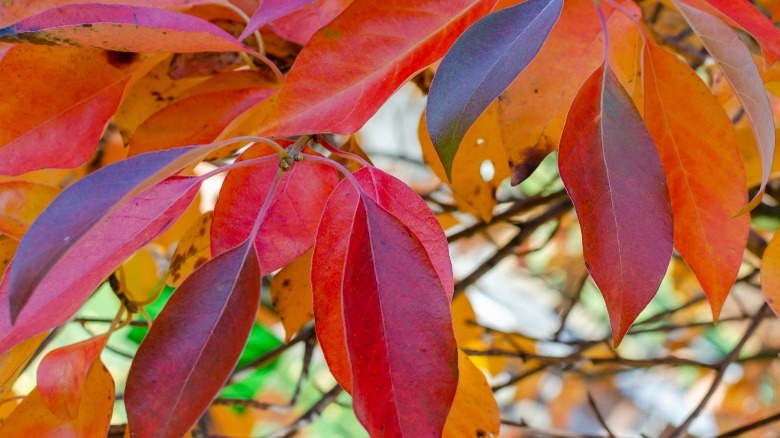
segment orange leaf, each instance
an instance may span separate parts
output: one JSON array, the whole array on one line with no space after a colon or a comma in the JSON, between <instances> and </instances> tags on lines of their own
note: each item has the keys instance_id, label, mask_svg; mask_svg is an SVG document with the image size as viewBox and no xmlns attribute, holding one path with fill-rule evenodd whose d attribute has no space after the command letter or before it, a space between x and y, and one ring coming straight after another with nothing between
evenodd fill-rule
<instances>
[{"instance_id":1,"label":"orange leaf","mask_svg":"<svg viewBox=\"0 0 780 438\"><path fill-rule=\"evenodd\" d=\"M740 158L738 141L732 124L707 87L693 70L674 55L648 42L645 48L645 121L658 149L665 172L671 200L674 223L674 245L695 273L712 306L713 317L717 320L720 310L734 283L741 263L750 225L750 219L747 215L731 218L747 201L744 167Z\"/></svg>"},{"instance_id":2,"label":"orange leaf","mask_svg":"<svg viewBox=\"0 0 780 438\"><path fill-rule=\"evenodd\" d=\"M495 191L509 174L506 154L502 143L500 126L497 119L495 105L491 105L475 122L466 133L459 147L459 152L455 157L452 169L452 180L449 184L452 188L454 197L463 211L476 213L482 220L489 221L493 215L493 208L496 204ZM447 183L447 176L426 129L425 116L423 113L418 129L418 133L422 148L423 157L426 163L443 182ZM489 179L482 176L481 169L488 165L492 171Z\"/></svg>"},{"instance_id":3,"label":"orange leaf","mask_svg":"<svg viewBox=\"0 0 780 438\"><path fill-rule=\"evenodd\" d=\"M762 258L760 274L760 284L766 301L777 315L780 315L780 233L775 233L767 247Z\"/></svg>"},{"instance_id":4,"label":"orange leaf","mask_svg":"<svg viewBox=\"0 0 780 438\"><path fill-rule=\"evenodd\" d=\"M21 238L35 219L59 193L58 189L47 185L24 181L11 181L0 184L0 232L17 240Z\"/></svg>"},{"instance_id":5,"label":"orange leaf","mask_svg":"<svg viewBox=\"0 0 780 438\"><path fill-rule=\"evenodd\" d=\"M83 385L83 394L78 410L78 417L71 420L65 420L53 414L48 408L37 388L33 390L0 426L0 435L12 437L95 437L106 436L109 428L112 415L115 395L115 389L112 377L100 359L96 359L90 367Z\"/></svg>"},{"instance_id":6,"label":"orange leaf","mask_svg":"<svg viewBox=\"0 0 780 438\"><path fill-rule=\"evenodd\" d=\"M107 340L108 335L102 335L81 342L56 349L48 353L41 362L37 374L38 385L37 389L43 402L51 412L62 420L71 421L78 418L81 401L85 391L87 376L92 365L98 358Z\"/></svg>"},{"instance_id":7,"label":"orange leaf","mask_svg":"<svg viewBox=\"0 0 780 438\"><path fill-rule=\"evenodd\" d=\"M0 356L0 403L2 403L11 392L14 383L23 370L28 361L38 348L48 333L43 333L18 344L10 350Z\"/></svg>"},{"instance_id":8,"label":"orange leaf","mask_svg":"<svg viewBox=\"0 0 780 438\"><path fill-rule=\"evenodd\" d=\"M210 232L213 215L213 211L204 214L192 225L182 238L176 248L170 264L167 279L167 283L172 286L176 287L196 269L211 258L210 242Z\"/></svg>"},{"instance_id":9,"label":"orange leaf","mask_svg":"<svg viewBox=\"0 0 780 438\"><path fill-rule=\"evenodd\" d=\"M279 315L286 332L285 342L289 342L293 335L299 331L305 324L312 320L314 316L313 311L311 275L311 268L312 250L310 250L286 266L272 278L270 289L271 299L274 307Z\"/></svg>"},{"instance_id":10,"label":"orange leaf","mask_svg":"<svg viewBox=\"0 0 780 438\"><path fill-rule=\"evenodd\" d=\"M499 409L490 387L483 373L476 367L465 353L458 351L458 366L459 372L458 385L453 403L445 424L442 436L448 438L471 437L483 437L489 434L497 436L500 428L500 417Z\"/></svg>"}]
</instances>

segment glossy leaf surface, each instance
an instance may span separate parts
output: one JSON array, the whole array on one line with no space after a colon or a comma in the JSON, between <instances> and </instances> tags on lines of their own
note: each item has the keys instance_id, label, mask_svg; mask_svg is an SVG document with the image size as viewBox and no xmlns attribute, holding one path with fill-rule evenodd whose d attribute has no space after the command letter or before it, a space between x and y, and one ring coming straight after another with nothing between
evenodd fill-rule
<instances>
[{"instance_id":1,"label":"glossy leaf surface","mask_svg":"<svg viewBox=\"0 0 780 438\"><path fill-rule=\"evenodd\" d=\"M207 21L185 14L153 8L92 3L60 6L23 19L0 30L0 41L16 43L26 43L100 48L110 50L132 52L175 52L182 53L212 51L217 52L243 51L247 49L228 33Z\"/></svg>"},{"instance_id":2,"label":"glossy leaf surface","mask_svg":"<svg viewBox=\"0 0 780 438\"><path fill-rule=\"evenodd\" d=\"M697 74L674 55L652 44L647 44L644 53L645 76L645 121L659 151L669 189L674 221L675 246L696 275L711 303L713 314L716 319L736 279L742 260L750 225L748 215L731 218L746 203L747 187L736 134L730 120Z\"/></svg>"},{"instance_id":3,"label":"glossy leaf surface","mask_svg":"<svg viewBox=\"0 0 780 438\"><path fill-rule=\"evenodd\" d=\"M739 99L751 124L762 161L762 179L759 193L763 193L771 173L775 147L775 126L769 101L757 68L749 51L739 38L736 32L719 19L706 12L687 5L678 0L672 0L701 40L707 50L715 60ZM761 200L759 194L750 202L749 207L754 207Z\"/></svg>"},{"instance_id":4,"label":"glossy leaf surface","mask_svg":"<svg viewBox=\"0 0 780 438\"><path fill-rule=\"evenodd\" d=\"M187 207L196 195L198 187L196 178L174 177L148 189L122 205L97 224L78 240L62 258L54 263L46 276L39 279L39 284L18 317L15 324L11 325L9 306L9 275L4 276L0 285L0 352L6 351L15 344L64 322L76 312L100 283L137 250L163 232ZM20 262L18 256L9 268L12 273L16 270Z\"/></svg>"},{"instance_id":5,"label":"glossy leaf surface","mask_svg":"<svg viewBox=\"0 0 780 438\"><path fill-rule=\"evenodd\" d=\"M133 437L180 437L187 433L209 406L227 380L237 363L253 325L259 302L261 283L261 276L254 245L248 241L210 260L184 281L159 315L139 349L130 370L125 395L129 423Z\"/></svg>"},{"instance_id":6,"label":"glossy leaf surface","mask_svg":"<svg viewBox=\"0 0 780 438\"><path fill-rule=\"evenodd\" d=\"M489 12L497 0L392 0L379 2L372 0L356 0L337 18L314 35L301 52L287 77L279 97L270 103L276 107L264 124L262 130L278 135L290 135L327 132L350 133L357 131L376 111L386 99L416 72L441 58L457 37L470 25ZM395 17L409 23L401 28L393 24ZM348 59L333 54L346 52L353 54Z\"/></svg>"},{"instance_id":7,"label":"glossy leaf surface","mask_svg":"<svg viewBox=\"0 0 780 438\"><path fill-rule=\"evenodd\" d=\"M672 250L673 227L664 173L653 141L638 112L612 72L603 66L594 72L577 95L563 131L559 153L559 172L575 207L582 230L585 262L592 277L605 299L611 323L614 344L619 344L632 323L656 293L670 261Z\"/></svg>"},{"instance_id":8,"label":"glossy leaf surface","mask_svg":"<svg viewBox=\"0 0 780 438\"><path fill-rule=\"evenodd\" d=\"M357 197L344 191L346 187L340 187L346 199L343 206L323 216L318 229L317 240L328 239L328 244L324 246L316 242L312 263L312 280L316 331L331 372L342 387L351 392L351 375L345 337L342 302L343 281L348 262L346 258L349 235L346 231L351 225L357 205ZM447 241L436 218L423 200L401 181L375 168L365 168L353 174L357 181L381 207L405 224L422 244L450 298L454 289L454 283ZM345 180L342 185L349 184Z\"/></svg>"},{"instance_id":9,"label":"glossy leaf surface","mask_svg":"<svg viewBox=\"0 0 780 438\"><path fill-rule=\"evenodd\" d=\"M437 70L431 87L427 105L427 127L447 175L451 179L453 162L460 143L468 129L498 95L503 92L536 56L560 15L564 0L530 0L488 15L473 25L458 39L444 58Z\"/></svg>"},{"instance_id":10,"label":"glossy leaf surface","mask_svg":"<svg viewBox=\"0 0 780 438\"><path fill-rule=\"evenodd\" d=\"M339 180L336 171L329 167L303 162L295 165L283 176L262 224L255 242L262 272L270 273L293 261L312 247L320 217L328 197ZM211 231L211 242L212 254L219 254L237 245L247 238L279 167L277 158L258 165L231 171L225 179L215 208ZM276 155L269 146L256 145L242 155L241 160Z\"/></svg>"}]
</instances>

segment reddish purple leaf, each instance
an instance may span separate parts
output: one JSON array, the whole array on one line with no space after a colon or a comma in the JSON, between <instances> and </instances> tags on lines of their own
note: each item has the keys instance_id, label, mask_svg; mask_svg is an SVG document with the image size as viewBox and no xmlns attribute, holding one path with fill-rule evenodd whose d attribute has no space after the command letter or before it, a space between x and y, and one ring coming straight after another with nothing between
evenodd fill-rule
<instances>
[{"instance_id":1,"label":"reddish purple leaf","mask_svg":"<svg viewBox=\"0 0 780 438\"><path fill-rule=\"evenodd\" d=\"M212 23L183 13L144 7L92 3L60 6L23 19L0 30L0 42L25 43L101 48L110 50L134 52L175 52L180 53L245 51L249 50L232 36Z\"/></svg>"},{"instance_id":2,"label":"reddish purple leaf","mask_svg":"<svg viewBox=\"0 0 780 438\"><path fill-rule=\"evenodd\" d=\"M99 284L136 251L167 229L186 209L196 196L200 181L190 177L172 177L148 189L119 207L76 242L64 256L52 265L45 276L41 274L39 284L18 316L13 326L9 318L9 278L14 275L5 275L0 283L0 354L22 341L56 326L67 320L77 311ZM15 259L9 268L13 274L19 265L19 260ZM86 202L79 204L80 208L86 208Z\"/></svg>"},{"instance_id":3,"label":"reddish purple leaf","mask_svg":"<svg viewBox=\"0 0 780 438\"><path fill-rule=\"evenodd\" d=\"M186 434L207 409L234 369L246 342L258 309L261 285L261 275L254 246L247 242L216 257L203 265L184 281L164 308L138 350L129 373L125 397L130 430L133 437L178 438Z\"/></svg>"},{"instance_id":4,"label":"reddish purple leaf","mask_svg":"<svg viewBox=\"0 0 780 438\"><path fill-rule=\"evenodd\" d=\"M780 57L780 31L770 19L765 16L748 0L707 0L705 1L732 20L738 25L755 38L760 45L766 62L767 68L772 66Z\"/></svg>"},{"instance_id":5,"label":"reddish purple leaf","mask_svg":"<svg viewBox=\"0 0 780 438\"><path fill-rule=\"evenodd\" d=\"M654 296L665 274L671 257L673 232L669 198L662 166L653 141L632 101L609 68L602 65L588 79L575 99L565 125L559 149L559 168L561 177L575 207L582 229L585 262L592 277L605 299L611 323L614 343L619 344L632 323Z\"/></svg>"},{"instance_id":6,"label":"reddish purple leaf","mask_svg":"<svg viewBox=\"0 0 780 438\"><path fill-rule=\"evenodd\" d=\"M346 338L347 372L351 367L351 381L347 388L352 392L356 415L372 435L440 436L457 386L457 355L450 312L451 284L451 268L443 268L441 252L433 257L428 252L439 245L430 238L443 233L437 224L417 234L414 229L431 214L430 210L408 226L374 200L372 196L401 204L410 198L410 188L396 192L394 187L376 183L373 190L359 194L348 181L337 187L327 204L318 233L312 264L314 295L316 317L323 315L323 303L328 307L331 327L323 327L318 319L318 339L335 346ZM381 175L380 171L363 169L363 184L375 183L371 176ZM411 217L416 201L402 208ZM337 364L344 364L338 352L330 351Z\"/></svg>"},{"instance_id":7,"label":"reddish purple leaf","mask_svg":"<svg viewBox=\"0 0 780 438\"><path fill-rule=\"evenodd\" d=\"M303 162L295 164L283 177L261 226L255 242L262 272L270 273L293 261L313 246L320 217L328 197L338 182L338 175L333 168ZM259 165L230 171L223 184L215 207L211 233L212 254L219 254L243 242L248 236L279 167L277 159ZM271 155L275 153L270 147L260 144L250 149L242 155L241 160Z\"/></svg>"},{"instance_id":8,"label":"reddish purple leaf","mask_svg":"<svg viewBox=\"0 0 780 438\"><path fill-rule=\"evenodd\" d=\"M260 5L251 18L245 29L239 38L242 41L254 32L270 22L313 3L316 0L262 0Z\"/></svg>"},{"instance_id":9,"label":"reddish purple leaf","mask_svg":"<svg viewBox=\"0 0 780 438\"><path fill-rule=\"evenodd\" d=\"M563 6L563 0L529 0L520 4L498 11L483 18L473 25L458 39L444 58L436 72L430 91L427 107L427 126L434 145L449 178L456 152L467 130L499 94L504 91L536 56L559 17Z\"/></svg>"},{"instance_id":10,"label":"reddish purple leaf","mask_svg":"<svg viewBox=\"0 0 780 438\"><path fill-rule=\"evenodd\" d=\"M213 150L214 146L206 147L192 146L150 153L123 160L103 168L76 182L61 193L34 222L21 241L14 260L14 268L8 276L11 316L15 319L36 288L49 274L54 265L87 234L100 224L100 220L116 209L119 205L145 188L156 183L191 163L201 159ZM124 225L119 229L124 230Z\"/></svg>"}]
</instances>

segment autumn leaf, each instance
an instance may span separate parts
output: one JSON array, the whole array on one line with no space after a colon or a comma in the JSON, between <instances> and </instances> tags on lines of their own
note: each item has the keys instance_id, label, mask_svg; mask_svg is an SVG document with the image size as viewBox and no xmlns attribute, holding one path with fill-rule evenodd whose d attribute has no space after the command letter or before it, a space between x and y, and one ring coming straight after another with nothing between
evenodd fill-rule
<instances>
[{"instance_id":1,"label":"autumn leaf","mask_svg":"<svg viewBox=\"0 0 780 438\"><path fill-rule=\"evenodd\" d=\"M50 412L37 388L33 390L0 426L0 435L6 436L51 437L90 437L107 436L113 411L115 395L115 389L114 382L110 374L100 359L95 359L88 371L83 386L83 392L78 410L78 417L71 419L65 420Z\"/></svg>"},{"instance_id":2,"label":"autumn leaf","mask_svg":"<svg viewBox=\"0 0 780 438\"><path fill-rule=\"evenodd\" d=\"M207 409L236 366L255 319L260 297L261 275L253 242L246 242L216 257L203 265L182 283L157 318L141 345L130 369L125 396L129 424L134 437L181 437L191 428Z\"/></svg>"},{"instance_id":3,"label":"autumn leaf","mask_svg":"<svg viewBox=\"0 0 780 438\"><path fill-rule=\"evenodd\" d=\"M632 323L656 293L667 269L671 257L673 232L668 193L662 166L652 139L637 110L611 70L603 65L593 72L576 97L562 135L559 153L559 169L561 177L572 200L581 225L585 262L592 277L605 299L612 327L613 343L618 345Z\"/></svg>"},{"instance_id":4,"label":"autumn leaf","mask_svg":"<svg viewBox=\"0 0 780 438\"><path fill-rule=\"evenodd\" d=\"M38 392L43 402L53 414L62 419L68 421L78 420L79 412L89 371L105 346L107 339L107 335L101 335L81 342L56 349L48 353L42 360L37 372Z\"/></svg>"},{"instance_id":5,"label":"autumn leaf","mask_svg":"<svg viewBox=\"0 0 780 438\"><path fill-rule=\"evenodd\" d=\"M16 343L63 323L76 312L100 283L137 250L161 233L185 210L197 193L199 182L195 177L173 177L144 191L112 212L103 220L99 221L65 252L63 258L54 261L46 276L35 277L38 284L13 325L10 319L10 278L21 262L18 253L11 266L9 275L5 275L0 283L0 352L5 352ZM78 204L79 193L91 187L89 179L100 181L98 171L89 178L81 180L67 189L64 194L71 191L72 198L66 200L70 208L85 210L85 206ZM60 206L63 210L68 211L65 204ZM74 211L74 218L80 218ZM130 163L130 159L120 163ZM104 168L110 172L111 166Z\"/></svg>"},{"instance_id":6,"label":"autumn leaf","mask_svg":"<svg viewBox=\"0 0 780 438\"><path fill-rule=\"evenodd\" d=\"M461 142L468 129L498 95L503 92L536 56L559 17L563 6L563 0L528 0L515 6L500 10L483 18L470 27L455 43L439 65L431 86L427 106L427 127L448 178L452 178L453 162Z\"/></svg>"},{"instance_id":7,"label":"autumn leaf","mask_svg":"<svg viewBox=\"0 0 780 438\"><path fill-rule=\"evenodd\" d=\"M746 202L747 188L736 135L730 120L697 74L675 56L648 42L645 47L644 57L645 73L645 121L659 151L669 189L674 221L674 245L695 273L711 303L713 315L716 320L736 278L741 265L751 220L747 215L731 218Z\"/></svg>"},{"instance_id":8,"label":"autumn leaf","mask_svg":"<svg viewBox=\"0 0 780 438\"><path fill-rule=\"evenodd\" d=\"M466 133L459 147L461 153L454 158L452 178L449 183L459 207L462 211L475 213L484 221L489 221L493 215L493 209L496 204L496 190L510 174L501 137L501 128L497 119L495 105L491 105L475 122ZM447 181L448 178L425 127L425 114L423 114L419 125L418 134L422 148L423 158L426 163L442 181ZM485 178L482 173L483 165L492 170L491 178Z\"/></svg>"},{"instance_id":9,"label":"autumn leaf","mask_svg":"<svg viewBox=\"0 0 780 438\"><path fill-rule=\"evenodd\" d=\"M11 181L0 184L0 232L19 241L34 220L59 193L58 189L48 185L24 181Z\"/></svg>"},{"instance_id":10,"label":"autumn leaf","mask_svg":"<svg viewBox=\"0 0 780 438\"><path fill-rule=\"evenodd\" d=\"M183 236L176 248L170 263L167 279L169 285L177 287L195 270L211 258L211 249L210 236L213 214L213 212L207 212L198 219Z\"/></svg>"},{"instance_id":11,"label":"autumn leaf","mask_svg":"<svg viewBox=\"0 0 780 438\"><path fill-rule=\"evenodd\" d=\"M320 222L317 240L329 238L328 245L315 244L312 262L312 279L316 333L330 370L337 382L347 391L351 391L351 376L344 329L342 298L342 288L345 272L348 266L347 254L349 234L343 232L339 234L325 233L325 230L348 230L355 211L345 207L331 210L329 214L323 216ZM446 292L451 299L454 289L454 284L448 246L438 221L423 200L413 192L401 181L375 168L364 168L353 175L368 194L384 209L404 223L423 245L428 257L433 263Z\"/></svg>"},{"instance_id":12,"label":"autumn leaf","mask_svg":"<svg viewBox=\"0 0 780 438\"><path fill-rule=\"evenodd\" d=\"M313 291L311 280L311 269L312 251L310 250L283 268L272 278L270 286L270 294L272 303L285 329L285 342L289 342L292 337L306 324L314 318L312 298Z\"/></svg>"},{"instance_id":13,"label":"autumn leaf","mask_svg":"<svg viewBox=\"0 0 780 438\"><path fill-rule=\"evenodd\" d=\"M761 289L764 295L765 300L776 314L780 314L780 277L780 233L775 233L768 245L763 255L761 263L760 280Z\"/></svg>"},{"instance_id":14,"label":"autumn leaf","mask_svg":"<svg viewBox=\"0 0 780 438\"><path fill-rule=\"evenodd\" d=\"M177 12L145 7L90 3L86 4L60 6L23 19L0 30L0 41L15 43L25 43L100 48L110 50L130 52L173 52L184 53L209 51L214 52L250 51L232 36L214 24L192 16Z\"/></svg>"},{"instance_id":15,"label":"autumn leaf","mask_svg":"<svg viewBox=\"0 0 780 438\"><path fill-rule=\"evenodd\" d=\"M47 335L43 333L21 342L8 351L0 355L0 400L6 400L6 396L12 393L12 387Z\"/></svg>"},{"instance_id":16,"label":"autumn leaf","mask_svg":"<svg viewBox=\"0 0 780 438\"><path fill-rule=\"evenodd\" d=\"M313 35L343 12L354 0L317 0L312 3L298 10L277 19L270 23L270 26L276 34L285 39L301 45L305 45Z\"/></svg>"},{"instance_id":17,"label":"autumn leaf","mask_svg":"<svg viewBox=\"0 0 780 438\"><path fill-rule=\"evenodd\" d=\"M412 228L373 199L385 200L392 195L396 203L405 192L393 192L378 179L373 181L372 191L357 191L349 181L342 182L329 199L319 229L312 262L312 272L336 276L336 289L328 292L326 284L333 282L333 278L317 275L312 278L315 294L341 295L344 332L352 377L350 386L356 415L371 434L426 436L440 435L457 386L457 362L450 310L451 288L450 277L442 281L434 259L429 256L423 239L432 244L437 232L441 233L440 225L424 229L425 234L417 235ZM325 299L330 311L338 310L337 303ZM362 171L364 177L382 174L367 169ZM407 187L405 197L410 198L414 196ZM321 303L315 300L316 313ZM409 344L407 339L415 339L415 344ZM424 411L415 407L426 406Z\"/></svg>"},{"instance_id":18,"label":"autumn leaf","mask_svg":"<svg viewBox=\"0 0 780 438\"><path fill-rule=\"evenodd\" d=\"M499 98L498 114L502 129L502 137L512 171L512 185L518 184L530 176L544 158L558 147L563 127L575 96L590 74L602 62L601 41L601 29L592 0L566 0L559 19L552 29L543 49ZM634 37L636 29L633 23L621 13L615 13L607 4L603 4L608 19L611 43ZM636 11L636 5L625 0L622 5L627 11ZM611 51L616 57L619 52Z\"/></svg>"},{"instance_id":19,"label":"autumn leaf","mask_svg":"<svg viewBox=\"0 0 780 438\"><path fill-rule=\"evenodd\" d=\"M304 163L295 165L286 172L272 200L255 241L262 272L270 273L293 261L312 247L321 213L330 194L338 181L337 173L332 168ZM211 231L211 242L212 254L219 254L237 245L247 238L271 186L271 182L279 169L277 159L260 165L231 171L225 179L215 208ZM269 146L258 144L242 154L241 160L262 157L276 154Z\"/></svg>"},{"instance_id":20,"label":"autumn leaf","mask_svg":"<svg viewBox=\"0 0 780 438\"><path fill-rule=\"evenodd\" d=\"M60 194L36 220L20 243L8 283L11 300L11 316L15 319L37 287L61 258L121 204L145 188L158 182L189 164L200 160L218 146L203 147L193 146L148 153L109 165L70 186Z\"/></svg>"},{"instance_id":21,"label":"autumn leaf","mask_svg":"<svg viewBox=\"0 0 780 438\"><path fill-rule=\"evenodd\" d=\"M759 44L761 45L767 67L771 67L776 62L780 56L780 32L773 22L765 16L748 1L744 0L706 0L706 2L731 19L756 39Z\"/></svg>"},{"instance_id":22,"label":"autumn leaf","mask_svg":"<svg viewBox=\"0 0 780 438\"><path fill-rule=\"evenodd\" d=\"M292 12L302 8L314 2L314 0L263 0L251 18L238 40L243 40L247 38L254 32L274 20L285 16Z\"/></svg>"},{"instance_id":23,"label":"autumn leaf","mask_svg":"<svg viewBox=\"0 0 780 438\"><path fill-rule=\"evenodd\" d=\"M705 12L685 4L678 0L672 0L691 27L701 39L703 44L720 68L739 99L750 122L758 147L762 163L762 179L759 193L741 212L754 208L759 202L770 176L774 154L775 138L775 126L769 101L757 68L749 51L734 30L717 18Z\"/></svg>"},{"instance_id":24,"label":"autumn leaf","mask_svg":"<svg viewBox=\"0 0 780 438\"><path fill-rule=\"evenodd\" d=\"M315 34L300 53L286 79L279 96L268 103L275 110L270 112L271 117L262 123L262 131L281 136L325 132L352 133L358 130L376 111L388 97L416 72L441 58L460 33L490 10L497 0L395 0L379 2L372 0L355 0L342 14ZM393 22L394 16L407 21L414 20L415 24L401 28L386 25ZM353 54L347 59L333 54L346 52ZM258 110L260 114L266 113L267 109L261 106Z\"/></svg>"},{"instance_id":25,"label":"autumn leaf","mask_svg":"<svg viewBox=\"0 0 780 438\"><path fill-rule=\"evenodd\" d=\"M0 128L0 174L15 175L43 168L72 168L81 165L92 156L106 124L119 105L129 74L109 64L106 51L17 45L13 47L0 61L0 75L3 79L4 86L0 88L0 111L3 115L3 122Z\"/></svg>"},{"instance_id":26,"label":"autumn leaf","mask_svg":"<svg viewBox=\"0 0 780 438\"><path fill-rule=\"evenodd\" d=\"M458 366L459 372L458 385L453 404L443 431L442 436L446 438L475 437L498 436L500 429L500 412L492 391L483 373L473 363L466 354L459 350L458 355Z\"/></svg>"}]
</instances>

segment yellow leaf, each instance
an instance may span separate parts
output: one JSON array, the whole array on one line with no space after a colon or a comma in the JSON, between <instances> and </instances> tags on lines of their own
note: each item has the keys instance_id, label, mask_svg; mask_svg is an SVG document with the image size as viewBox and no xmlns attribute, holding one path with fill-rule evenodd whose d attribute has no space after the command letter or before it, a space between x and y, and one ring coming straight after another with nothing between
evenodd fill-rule
<instances>
[{"instance_id":1,"label":"yellow leaf","mask_svg":"<svg viewBox=\"0 0 780 438\"><path fill-rule=\"evenodd\" d=\"M467 132L460 146L453 164L451 187L456 201L463 211L474 213L485 221L489 221L493 214L493 208L496 203L495 192L503 180L509 176L508 162L501 138L501 133L494 103L475 122ZM420 121L418 132L424 160L439 178L444 182L448 181L447 177L426 129L425 114Z\"/></svg>"},{"instance_id":2,"label":"yellow leaf","mask_svg":"<svg viewBox=\"0 0 780 438\"><path fill-rule=\"evenodd\" d=\"M167 251L172 245L180 241L184 236L198 221L201 217L200 207L201 201L201 197L199 193L194 200L189 206L182 216L167 230L155 240L155 243L159 245Z\"/></svg>"},{"instance_id":3,"label":"yellow leaf","mask_svg":"<svg viewBox=\"0 0 780 438\"><path fill-rule=\"evenodd\" d=\"M30 225L37 217L59 193L59 189L48 185L24 181L8 181L0 184L0 232L16 239L20 240Z\"/></svg>"},{"instance_id":4,"label":"yellow leaf","mask_svg":"<svg viewBox=\"0 0 780 438\"><path fill-rule=\"evenodd\" d=\"M149 298L157 292L159 286L160 276L154 256L150 248L146 247L136 252L130 259L123 264L124 278L127 290L123 291L124 293L131 302L138 303L147 302Z\"/></svg>"},{"instance_id":5,"label":"yellow leaf","mask_svg":"<svg viewBox=\"0 0 780 438\"><path fill-rule=\"evenodd\" d=\"M167 279L167 283L172 286L178 286L193 271L211 258L210 245L210 233L211 223L213 215L213 211L204 214L194 223L184 235L179 242L170 263Z\"/></svg>"},{"instance_id":6,"label":"yellow leaf","mask_svg":"<svg viewBox=\"0 0 780 438\"><path fill-rule=\"evenodd\" d=\"M473 342L477 342L481 341L483 331L479 326L475 325L476 319L476 315L466 294L462 293L453 299L451 307L455 336L458 345L462 347L467 345L474 346Z\"/></svg>"},{"instance_id":7,"label":"yellow leaf","mask_svg":"<svg viewBox=\"0 0 780 438\"><path fill-rule=\"evenodd\" d=\"M293 335L299 331L304 325L313 319L313 305L311 277L311 268L312 250L310 250L280 270L272 279L270 289L271 299L285 329L286 335L285 341L289 342Z\"/></svg>"},{"instance_id":8,"label":"yellow leaf","mask_svg":"<svg viewBox=\"0 0 780 438\"><path fill-rule=\"evenodd\" d=\"M500 428L500 422L499 409L490 387L484 375L471 361L465 353L459 351L458 359L459 375L458 385L452 407L446 421L442 436L447 438L466 437L478 437L497 436Z\"/></svg>"},{"instance_id":9,"label":"yellow leaf","mask_svg":"<svg viewBox=\"0 0 780 438\"><path fill-rule=\"evenodd\" d=\"M21 373L30 358L41 344L47 333L42 333L17 345L7 352L0 356L0 402L10 396L13 385Z\"/></svg>"},{"instance_id":10,"label":"yellow leaf","mask_svg":"<svg viewBox=\"0 0 780 438\"><path fill-rule=\"evenodd\" d=\"M0 427L0 436L17 437L38 437L45 438L66 437L95 438L106 436L109 428L112 415L115 395L114 381L102 362L98 359L93 362L86 379L83 396L80 404L78 417L73 420L65 420L58 417L49 411L39 393L36 387L11 414Z\"/></svg>"},{"instance_id":11,"label":"yellow leaf","mask_svg":"<svg viewBox=\"0 0 780 438\"><path fill-rule=\"evenodd\" d=\"M19 243L15 240L7 236L0 235L0 279L4 273L10 262L14 256Z\"/></svg>"},{"instance_id":12,"label":"yellow leaf","mask_svg":"<svg viewBox=\"0 0 780 438\"><path fill-rule=\"evenodd\" d=\"M770 241L763 255L760 273L760 282L762 291L767 302L775 313L780 316L780 232L776 232Z\"/></svg>"}]
</instances>

